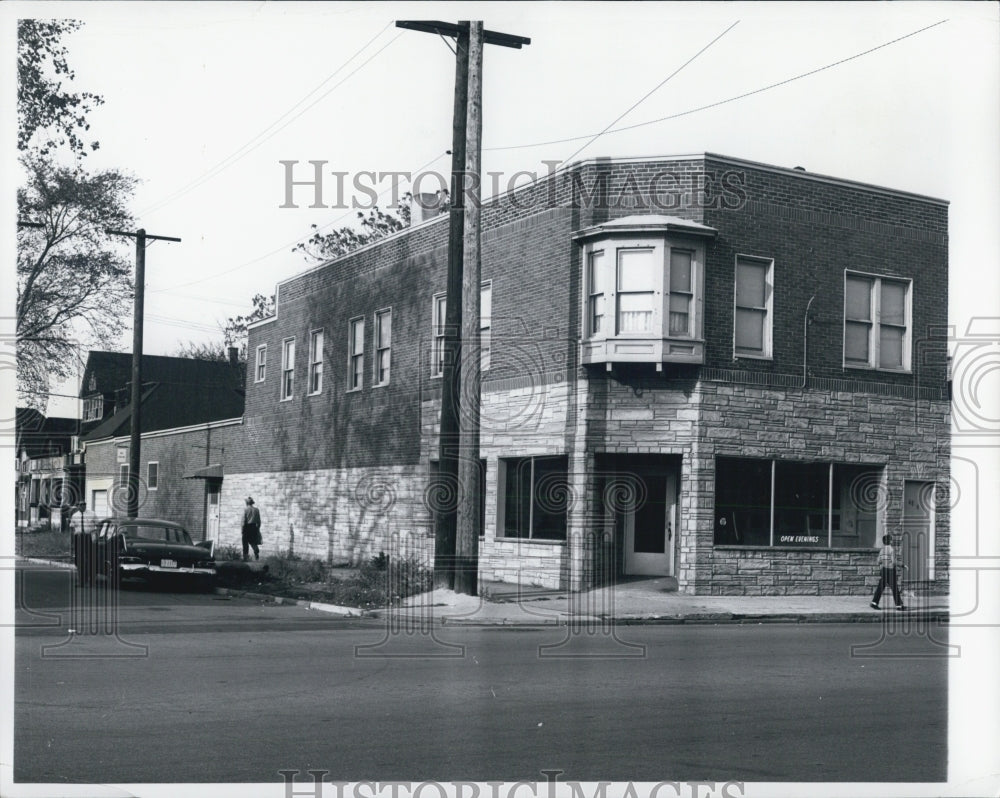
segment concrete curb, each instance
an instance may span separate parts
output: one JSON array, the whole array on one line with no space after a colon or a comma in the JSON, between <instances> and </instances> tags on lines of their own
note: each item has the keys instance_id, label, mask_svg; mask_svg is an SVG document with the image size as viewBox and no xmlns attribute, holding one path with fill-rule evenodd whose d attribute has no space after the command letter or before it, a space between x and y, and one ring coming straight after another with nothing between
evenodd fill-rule
<instances>
[{"instance_id":1,"label":"concrete curb","mask_svg":"<svg viewBox=\"0 0 1000 798\"><path fill-rule=\"evenodd\" d=\"M356 608L311 601L302 599L294 599L268 594L245 591L229 588L223 588L215 587L214 594L271 602L281 605L290 605L303 607L307 609L347 617L366 617L370 615L371 611Z\"/></svg>"},{"instance_id":2,"label":"concrete curb","mask_svg":"<svg viewBox=\"0 0 1000 798\"><path fill-rule=\"evenodd\" d=\"M48 565L66 569L75 569L76 565L72 562L66 562L60 561L18 556L16 559L40 565Z\"/></svg>"}]
</instances>

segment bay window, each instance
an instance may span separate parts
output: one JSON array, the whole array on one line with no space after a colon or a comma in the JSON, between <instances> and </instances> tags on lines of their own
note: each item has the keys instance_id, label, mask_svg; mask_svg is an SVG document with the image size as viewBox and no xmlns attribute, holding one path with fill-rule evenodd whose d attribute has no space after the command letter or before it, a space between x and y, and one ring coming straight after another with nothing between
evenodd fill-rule
<instances>
[{"instance_id":1,"label":"bay window","mask_svg":"<svg viewBox=\"0 0 1000 798\"><path fill-rule=\"evenodd\" d=\"M664 362L703 363L703 307L705 248L704 239L716 235L713 229L697 223L673 217L651 215L627 217L583 230L575 236L583 246L582 335L581 351L583 364L604 363L609 368L616 362L655 363L659 370Z\"/></svg>"}]
</instances>

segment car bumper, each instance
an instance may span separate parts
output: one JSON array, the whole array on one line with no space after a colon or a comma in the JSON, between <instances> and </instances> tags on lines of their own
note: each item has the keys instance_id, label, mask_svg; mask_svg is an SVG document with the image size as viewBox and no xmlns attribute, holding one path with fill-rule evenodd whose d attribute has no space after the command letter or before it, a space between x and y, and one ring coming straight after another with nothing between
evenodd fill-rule
<instances>
[{"instance_id":1,"label":"car bumper","mask_svg":"<svg viewBox=\"0 0 1000 798\"><path fill-rule=\"evenodd\" d=\"M216 568L185 567L181 566L172 568L167 568L155 565L136 563L127 563L119 565L123 575L132 576L142 576L148 574L171 574L189 576L216 576Z\"/></svg>"}]
</instances>

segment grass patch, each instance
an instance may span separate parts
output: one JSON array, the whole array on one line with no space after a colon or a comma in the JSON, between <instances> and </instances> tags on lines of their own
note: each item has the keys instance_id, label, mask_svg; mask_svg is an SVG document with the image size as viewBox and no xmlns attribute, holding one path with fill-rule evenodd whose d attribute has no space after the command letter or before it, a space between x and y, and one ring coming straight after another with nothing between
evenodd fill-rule
<instances>
[{"instance_id":1,"label":"grass patch","mask_svg":"<svg viewBox=\"0 0 1000 798\"><path fill-rule=\"evenodd\" d=\"M248 567L220 568L219 584L288 598L309 600L365 609L373 609L396 605L406 597L428 591L432 586L432 571L414 558L403 558L392 560L385 554L380 554L356 568L335 567L315 559L284 555L271 555Z\"/></svg>"},{"instance_id":2,"label":"grass patch","mask_svg":"<svg viewBox=\"0 0 1000 798\"><path fill-rule=\"evenodd\" d=\"M72 535L69 531L64 532L46 522L31 527L26 530L18 530L15 539L15 552L18 557L70 557Z\"/></svg>"}]
</instances>

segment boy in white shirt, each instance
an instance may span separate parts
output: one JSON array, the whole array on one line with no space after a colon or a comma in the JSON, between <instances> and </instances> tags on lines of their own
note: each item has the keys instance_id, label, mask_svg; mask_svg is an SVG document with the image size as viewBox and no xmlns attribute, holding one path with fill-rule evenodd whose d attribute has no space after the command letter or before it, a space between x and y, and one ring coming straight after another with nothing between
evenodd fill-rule
<instances>
[{"instance_id":1,"label":"boy in white shirt","mask_svg":"<svg viewBox=\"0 0 1000 798\"><path fill-rule=\"evenodd\" d=\"M874 609L880 609L879 604L882 593L887 585L891 587L896 608L901 611L906 609L902 602L898 586L897 568L899 564L895 550L891 543L891 535L885 534L882 539L883 545L879 551L878 558L878 563L880 570L880 579L870 606Z\"/></svg>"}]
</instances>

